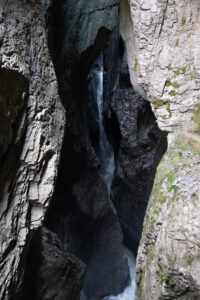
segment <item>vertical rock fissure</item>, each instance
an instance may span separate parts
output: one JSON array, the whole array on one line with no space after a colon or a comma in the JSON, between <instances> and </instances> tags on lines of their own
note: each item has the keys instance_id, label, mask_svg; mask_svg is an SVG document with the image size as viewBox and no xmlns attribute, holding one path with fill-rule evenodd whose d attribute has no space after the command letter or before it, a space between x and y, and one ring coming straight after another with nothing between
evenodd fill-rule
<instances>
[{"instance_id":1,"label":"vertical rock fissure","mask_svg":"<svg viewBox=\"0 0 200 300\"><path fill-rule=\"evenodd\" d=\"M156 167L163 151L162 145L165 138L160 132L157 127L155 118L148 103L134 92L129 79L126 52L122 53L121 46L122 41L119 37L119 24L117 7L112 8L105 8L97 22L94 14L89 14L90 6L82 6L80 0L75 3L69 0L59 2L55 1L49 14L50 21L49 36L51 56L55 67L59 85L60 95L67 112L67 119L65 135L57 180L53 198L46 217L45 226L49 229L44 229L40 237L43 245L41 266L38 271L44 287L34 289L33 300L45 297L47 291L51 291L53 297L54 291L49 284L49 276L58 268L63 272L63 260L67 266L67 271L62 281L64 287L68 281L68 291L56 288L56 293L75 300L83 280L84 268L81 262L85 263L86 269L81 296L81 300L102 299L110 295L119 295L128 286L124 293L132 298L134 277L133 272L134 259L130 259L131 255L124 255L124 245L136 255L142 229L143 220L153 182ZM80 6L86 10L81 16L82 27L88 26L87 15L91 17L91 24L95 24L95 32L88 32L87 48L84 43L86 36L81 27L74 30L72 24L77 24ZM112 14L115 20L114 24L104 24L108 14ZM57 274L54 281L57 283L61 280ZM60 253L57 260L54 255L54 251ZM69 280L72 271L74 282ZM40 285L36 280L35 286ZM92 7L94 2L89 1Z\"/></svg>"}]
</instances>

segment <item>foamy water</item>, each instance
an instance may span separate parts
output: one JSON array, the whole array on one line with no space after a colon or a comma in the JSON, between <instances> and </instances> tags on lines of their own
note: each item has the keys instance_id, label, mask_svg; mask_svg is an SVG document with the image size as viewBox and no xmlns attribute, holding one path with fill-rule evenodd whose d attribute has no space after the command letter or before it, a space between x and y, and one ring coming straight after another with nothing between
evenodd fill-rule
<instances>
[{"instance_id":1,"label":"foamy water","mask_svg":"<svg viewBox=\"0 0 200 300\"><path fill-rule=\"evenodd\" d=\"M127 249L125 249L125 253L127 257L128 261L128 266L129 266L131 282L129 286L125 288L123 292L122 293L117 295L118 296L108 296L103 298L102 300L134 300L135 296L135 291L136 287L135 280L135 258L133 254Z\"/></svg>"}]
</instances>

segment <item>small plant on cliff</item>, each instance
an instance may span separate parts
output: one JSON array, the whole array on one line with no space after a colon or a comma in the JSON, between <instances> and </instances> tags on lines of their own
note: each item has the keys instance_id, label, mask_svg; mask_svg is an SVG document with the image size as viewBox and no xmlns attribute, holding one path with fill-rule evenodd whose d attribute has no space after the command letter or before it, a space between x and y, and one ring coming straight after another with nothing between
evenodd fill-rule
<instances>
[{"instance_id":1,"label":"small plant on cliff","mask_svg":"<svg viewBox=\"0 0 200 300\"><path fill-rule=\"evenodd\" d=\"M186 20L186 16L184 15L183 14L181 22L183 26L185 24Z\"/></svg>"},{"instance_id":2,"label":"small plant on cliff","mask_svg":"<svg viewBox=\"0 0 200 300\"><path fill-rule=\"evenodd\" d=\"M138 60L136 56L135 56L134 68L136 71L138 64Z\"/></svg>"},{"instance_id":3,"label":"small plant on cliff","mask_svg":"<svg viewBox=\"0 0 200 300\"><path fill-rule=\"evenodd\" d=\"M140 269L139 273L138 273L136 278L137 288L137 294L138 296L142 296L143 288L144 278L144 274L142 269Z\"/></svg>"}]
</instances>

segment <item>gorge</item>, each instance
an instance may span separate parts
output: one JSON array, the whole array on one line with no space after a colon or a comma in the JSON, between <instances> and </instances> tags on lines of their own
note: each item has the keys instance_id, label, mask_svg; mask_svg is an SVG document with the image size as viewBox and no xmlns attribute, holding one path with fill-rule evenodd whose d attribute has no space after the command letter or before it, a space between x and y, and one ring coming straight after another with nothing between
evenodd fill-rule
<instances>
[{"instance_id":1,"label":"gorge","mask_svg":"<svg viewBox=\"0 0 200 300\"><path fill-rule=\"evenodd\" d=\"M0 7L0 83L2 87L0 93L0 166L1 170L0 189L1 193L0 204L0 300L134 300L134 292L136 300L179 299L200 299L199 234L200 161L199 116L199 62L200 34L198 27L200 16L200 5L198 1L164 0L76 0L22 0L18 1L2 0Z\"/></svg>"}]
</instances>

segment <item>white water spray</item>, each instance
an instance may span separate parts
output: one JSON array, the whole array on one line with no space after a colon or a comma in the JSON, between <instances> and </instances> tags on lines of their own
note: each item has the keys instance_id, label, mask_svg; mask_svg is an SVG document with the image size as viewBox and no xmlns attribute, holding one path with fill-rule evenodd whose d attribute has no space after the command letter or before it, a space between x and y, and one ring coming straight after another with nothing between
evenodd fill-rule
<instances>
[{"instance_id":1,"label":"white water spray","mask_svg":"<svg viewBox=\"0 0 200 300\"><path fill-rule=\"evenodd\" d=\"M114 152L107 138L103 122L103 110L104 112L103 103L103 57L101 56L97 59L98 61L98 67L95 68L91 71L93 80L96 84L96 100L98 111L99 136L99 143L97 152L100 162L102 174L107 185L108 192L110 195L110 190L112 182L114 171L115 169Z\"/></svg>"},{"instance_id":2,"label":"white water spray","mask_svg":"<svg viewBox=\"0 0 200 300\"><path fill-rule=\"evenodd\" d=\"M114 152L107 138L103 122L103 114L104 110L103 103L103 57L101 54L97 59L96 63L96 67L93 68L89 76L90 78L91 89L95 89L96 93L95 98L98 110L99 139L97 150L97 155L99 159L101 167L101 171L105 181L107 185L108 192L110 195L110 191L113 177L115 168ZM125 288L123 292L116 296L108 296L103 298L102 300L134 300L135 290L135 258L133 254L127 249L125 249L125 254L128 260L128 266L129 266L131 282L129 286ZM111 201L110 201L114 211L115 209Z\"/></svg>"},{"instance_id":3,"label":"white water spray","mask_svg":"<svg viewBox=\"0 0 200 300\"><path fill-rule=\"evenodd\" d=\"M135 282L135 258L133 254L127 249L125 249L125 253L127 257L128 261L129 271L130 269L130 275L131 281L128 287L126 287L122 293L117 295L118 296L108 296L103 298L102 300L134 300L135 296L136 283Z\"/></svg>"}]
</instances>

